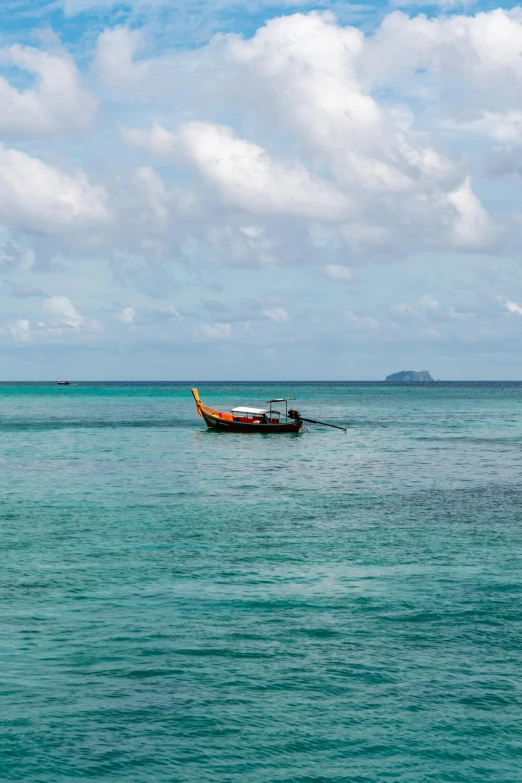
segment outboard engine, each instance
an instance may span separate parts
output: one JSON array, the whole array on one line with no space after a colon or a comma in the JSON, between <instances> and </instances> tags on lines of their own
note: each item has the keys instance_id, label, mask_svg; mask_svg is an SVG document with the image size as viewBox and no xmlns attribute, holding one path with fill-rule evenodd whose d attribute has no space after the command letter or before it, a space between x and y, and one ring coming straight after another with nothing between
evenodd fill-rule
<instances>
[{"instance_id":1,"label":"outboard engine","mask_svg":"<svg viewBox=\"0 0 522 783\"><path fill-rule=\"evenodd\" d=\"M299 411L295 409L291 409L289 410L288 411L288 417L292 419L297 421L301 420L301 417Z\"/></svg>"}]
</instances>

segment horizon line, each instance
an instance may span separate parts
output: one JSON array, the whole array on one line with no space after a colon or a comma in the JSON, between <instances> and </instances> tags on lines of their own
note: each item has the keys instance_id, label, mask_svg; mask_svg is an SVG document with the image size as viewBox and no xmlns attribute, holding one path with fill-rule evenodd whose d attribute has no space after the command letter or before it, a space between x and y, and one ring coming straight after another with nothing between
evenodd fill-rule
<instances>
[{"instance_id":1,"label":"horizon line","mask_svg":"<svg viewBox=\"0 0 522 783\"><path fill-rule=\"evenodd\" d=\"M434 379L430 381L388 381L384 379L274 379L256 379L252 380L236 379L201 379L197 380L183 379L179 380L169 379L107 379L67 379L68 384L94 384L109 383L114 384L118 383L139 384L153 383L184 384L275 384L310 384L329 383L336 384L361 383L384 384L398 386L427 386L446 383L522 383L522 379L508 379L504 378L490 379ZM56 385L60 382L55 379L14 379L10 380L0 380L0 384L31 384L31 383Z\"/></svg>"}]
</instances>

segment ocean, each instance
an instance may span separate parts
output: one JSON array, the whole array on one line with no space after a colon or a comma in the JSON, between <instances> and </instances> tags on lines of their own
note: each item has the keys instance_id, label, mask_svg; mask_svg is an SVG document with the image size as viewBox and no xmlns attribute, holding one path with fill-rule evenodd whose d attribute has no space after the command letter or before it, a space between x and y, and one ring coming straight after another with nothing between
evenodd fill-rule
<instances>
[{"instance_id":1,"label":"ocean","mask_svg":"<svg viewBox=\"0 0 522 783\"><path fill-rule=\"evenodd\" d=\"M257 405L274 396L292 395L302 415L349 427L347 433L312 425L301 435L230 434L207 431L196 414L189 383L11 384L0 384L1 471L0 780L33 783L92 781L147 783L520 783L522 774L522 383L443 383L439 384L287 383L198 383L201 399L214 406Z\"/></svg>"}]
</instances>

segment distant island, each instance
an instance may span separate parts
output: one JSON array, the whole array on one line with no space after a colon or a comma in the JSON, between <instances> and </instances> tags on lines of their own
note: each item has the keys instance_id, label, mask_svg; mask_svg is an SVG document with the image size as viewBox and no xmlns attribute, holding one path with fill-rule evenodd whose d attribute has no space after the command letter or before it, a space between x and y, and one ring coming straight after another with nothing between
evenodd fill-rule
<instances>
[{"instance_id":1,"label":"distant island","mask_svg":"<svg viewBox=\"0 0 522 783\"><path fill-rule=\"evenodd\" d=\"M409 371L401 371L390 375L385 378L385 382L435 382L428 371Z\"/></svg>"}]
</instances>

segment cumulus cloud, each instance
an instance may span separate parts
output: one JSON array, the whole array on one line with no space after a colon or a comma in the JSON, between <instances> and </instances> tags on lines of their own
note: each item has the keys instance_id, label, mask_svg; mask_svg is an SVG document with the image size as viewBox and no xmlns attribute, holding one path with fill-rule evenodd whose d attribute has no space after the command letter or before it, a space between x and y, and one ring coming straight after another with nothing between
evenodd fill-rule
<instances>
[{"instance_id":1,"label":"cumulus cloud","mask_svg":"<svg viewBox=\"0 0 522 783\"><path fill-rule=\"evenodd\" d=\"M157 159L169 162L175 169L188 164L199 174L206 199L211 198L215 206L224 205L265 217L280 216L337 224L333 241L343 242L351 253L392 255L431 247L482 248L494 237L491 221L463 168L427 141L427 135L416 132L400 109L371 95L372 81L379 81L368 64L367 51L381 45L386 51L392 45L382 30L367 39L359 29L339 25L330 13L292 14L269 21L249 39L228 35L193 56L191 66L207 90L214 85L213 112L222 93L223 104L232 102L245 119L245 127L262 123L271 149L223 124L201 121L183 122L170 129L157 123L148 129L129 128L122 130L128 145L146 150ZM264 233L263 254L285 260L273 247L281 242L281 226L265 223L261 229ZM147 81L150 68L155 73L160 61L141 61L140 79ZM286 149L277 152L277 136L287 137ZM226 245L226 232L212 229L206 236L221 234L221 244ZM231 257L240 243L237 234L229 244ZM310 233L307 254L312 254L315 241ZM219 80L219 72L228 74L226 88ZM289 235L292 231L290 224L284 231Z\"/></svg>"},{"instance_id":2,"label":"cumulus cloud","mask_svg":"<svg viewBox=\"0 0 522 783\"><path fill-rule=\"evenodd\" d=\"M77 330L84 324L84 319L67 296L55 296L44 300L43 307L44 314L47 318L50 325L59 328L67 327Z\"/></svg>"},{"instance_id":3,"label":"cumulus cloud","mask_svg":"<svg viewBox=\"0 0 522 783\"><path fill-rule=\"evenodd\" d=\"M28 341L31 339L30 328L30 322L25 319L17 319L1 326L0 327L0 334L6 335L17 341Z\"/></svg>"},{"instance_id":4,"label":"cumulus cloud","mask_svg":"<svg viewBox=\"0 0 522 783\"><path fill-rule=\"evenodd\" d=\"M363 34L353 27L341 27L330 14L298 14L270 21L249 40L230 39L230 56L247 69L254 88L261 89L288 126L297 131L311 150L322 157L331 167L332 176L346 187L356 187L364 192L396 193L409 192L446 182L456 175L451 162L431 147L420 145L413 135L408 138L395 115L373 97L365 86L360 61L368 44Z\"/></svg>"},{"instance_id":5,"label":"cumulus cloud","mask_svg":"<svg viewBox=\"0 0 522 783\"><path fill-rule=\"evenodd\" d=\"M73 176L66 174L36 158L16 149L9 149L0 144L0 220L29 229L49 233L61 232L75 226L85 226L107 222L109 215L104 187L92 186L82 171Z\"/></svg>"},{"instance_id":6,"label":"cumulus cloud","mask_svg":"<svg viewBox=\"0 0 522 783\"><path fill-rule=\"evenodd\" d=\"M367 68L373 54L378 54L378 58L372 61L371 72L375 79L382 83L396 80L398 75L411 79L405 86L409 88L416 77L425 78L427 73L447 77L450 81L438 80L433 82L432 87L446 90L457 87L455 73L476 90L489 97L490 102L496 100L491 87L500 87L503 95L514 92L522 76L522 68L519 57L522 46L522 21L519 8L510 10L497 9L492 11L479 12L473 15L454 15L429 18L422 14L410 17L401 12L394 12L386 16L367 49ZM401 47L404 56L399 59L393 56ZM423 68L422 75L416 72Z\"/></svg>"},{"instance_id":7,"label":"cumulus cloud","mask_svg":"<svg viewBox=\"0 0 522 783\"><path fill-rule=\"evenodd\" d=\"M135 176L135 181L138 187L142 192L152 218L159 228L163 227L167 223L169 216L169 204L171 196L163 181L151 167L138 167Z\"/></svg>"},{"instance_id":8,"label":"cumulus cloud","mask_svg":"<svg viewBox=\"0 0 522 783\"><path fill-rule=\"evenodd\" d=\"M264 309L261 311L264 316L273 321L277 323L283 323L289 320L289 314L284 308L280 307L274 307L269 309Z\"/></svg>"},{"instance_id":9,"label":"cumulus cloud","mask_svg":"<svg viewBox=\"0 0 522 783\"><path fill-rule=\"evenodd\" d=\"M217 189L224 200L253 213L289 214L326 220L338 220L349 212L349 199L329 183L314 180L302 164L275 160L260 146L237 137L230 128L202 122L193 122L182 125L175 136L157 125L149 134L141 132L127 132L126 137L131 144L141 144L157 154L182 154L195 165L203 177Z\"/></svg>"},{"instance_id":10,"label":"cumulus cloud","mask_svg":"<svg viewBox=\"0 0 522 783\"><path fill-rule=\"evenodd\" d=\"M19 90L14 87L4 78L0 76L0 132L33 136L53 133L67 128L84 129L93 121L97 108L97 100L82 86L78 69L71 56L62 50L59 54L46 52L30 47L14 45L0 50L0 65L15 67L34 75L36 80L34 88Z\"/></svg>"},{"instance_id":11,"label":"cumulus cloud","mask_svg":"<svg viewBox=\"0 0 522 783\"><path fill-rule=\"evenodd\" d=\"M350 329L356 332L373 334L379 331L381 327L379 321L375 318L371 316L358 314L352 311L345 312L345 320Z\"/></svg>"},{"instance_id":12,"label":"cumulus cloud","mask_svg":"<svg viewBox=\"0 0 522 783\"><path fill-rule=\"evenodd\" d=\"M210 324L202 324L200 327L200 334L205 338L209 340L221 340L230 338L232 334L232 326L228 323L212 323Z\"/></svg>"},{"instance_id":13,"label":"cumulus cloud","mask_svg":"<svg viewBox=\"0 0 522 783\"><path fill-rule=\"evenodd\" d=\"M26 318L20 318L9 321L0 326L0 333L9 336L14 340L23 342L58 340L74 338L91 338L100 335L103 330L101 325L96 319L82 315L67 296L54 296L44 299L41 311L42 315L40 320L30 320Z\"/></svg>"},{"instance_id":14,"label":"cumulus cloud","mask_svg":"<svg viewBox=\"0 0 522 783\"><path fill-rule=\"evenodd\" d=\"M448 195L448 201L456 208L458 215L453 225L452 232L455 244L467 247L479 247L487 242L493 233L493 225L487 213L472 190L469 177L459 188Z\"/></svg>"},{"instance_id":15,"label":"cumulus cloud","mask_svg":"<svg viewBox=\"0 0 522 783\"><path fill-rule=\"evenodd\" d=\"M481 135L488 136L497 141L504 143L513 143L519 141L522 133L522 112L508 110L504 113L497 111L482 110L477 112L472 112L467 116L451 120L443 120L441 125L451 132L457 131L470 137L474 135Z\"/></svg>"},{"instance_id":16,"label":"cumulus cloud","mask_svg":"<svg viewBox=\"0 0 522 783\"><path fill-rule=\"evenodd\" d=\"M350 284L354 282L354 274L352 270L348 267L343 266L334 264L330 264L325 266L323 272L329 277L339 282L346 283Z\"/></svg>"},{"instance_id":17,"label":"cumulus cloud","mask_svg":"<svg viewBox=\"0 0 522 783\"><path fill-rule=\"evenodd\" d=\"M115 315L116 319L125 324L131 324L134 322L136 315L135 311L131 306L125 307Z\"/></svg>"},{"instance_id":18,"label":"cumulus cloud","mask_svg":"<svg viewBox=\"0 0 522 783\"><path fill-rule=\"evenodd\" d=\"M92 69L111 87L117 90L135 88L145 81L151 70L149 61L134 62L134 57L139 47L142 36L139 30L130 30L124 27L119 27L104 31L98 38L96 54Z\"/></svg>"},{"instance_id":19,"label":"cumulus cloud","mask_svg":"<svg viewBox=\"0 0 522 783\"><path fill-rule=\"evenodd\" d=\"M153 31L118 27L101 32L85 84L98 91L103 124L94 125L97 100L85 87L74 58L56 46L52 52L22 46L0 48L0 65L17 67L35 78L26 90L9 71L0 82L0 198L0 270L9 275L79 261L86 280L95 264L112 263L115 284L170 303L165 309L151 308L118 290L105 310L108 324L124 340L154 328L167 335L172 319L183 313L187 338L212 341L267 331L291 332L299 318L301 301L259 290L256 280L285 264L300 267L298 281L304 280L309 267L338 283L352 284L354 267L422 254L509 253L518 237L520 221L514 181L500 199L489 187L487 162L494 152L497 175L521 169L520 138L522 130L522 11L496 11L465 15L388 14L371 33L340 23L329 13L295 13L269 20L249 37L223 33L205 45L154 52ZM472 318L420 291L379 314L363 308L342 318L343 326L354 334L406 333L411 327L429 339ZM60 297L47 297L41 323L23 312L3 325L38 340L45 334L83 335L96 333L88 308ZM193 283L237 298L222 309L191 297ZM225 280L227 266L264 267L258 278ZM199 327L178 300L178 291L200 315ZM94 6L92 0L67 0L71 12ZM507 326L509 307L496 303L496 316ZM69 133L91 127L91 134L72 141Z\"/></svg>"},{"instance_id":20,"label":"cumulus cloud","mask_svg":"<svg viewBox=\"0 0 522 783\"><path fill-rule=\"evenodd\" d=\"M522 306L516 302L509 299L504 299L504 306L507 311L514 314L522 315Z\"/></svg>"},{"instance_id":21,"label":"cumulus cloud","mask_svg":"<svg viewBox=\"0 0 522 783\"><path fill-rule=\"evenodd\" d=\"M405 324L412 323L416 323L425 324L434 322L438 323L443 322L453 322L469 318L474 314L470 313L465 313L457 311L453 305L448 306L444 306L429 294L424 294L418 301L411 303L397 302L390 307L388 315L392 322ZM431 327L425 326L426 330Z\"/></svg>"},{"instance_id":22,"label":"cumulus cloud","mask_svg":"<svg viewBox=\"0 0 522 783\"><path fill-rule=\"evenodd\" d=\"M369 39L361 63L368 84L371 88L384 89L391 87L398 97L418 99L422 94L424 101L416 106L417 122L421 121L424 111L430 118L430 123L455 133L481 133L499 140L505 140L519 134L520 121L522 70L520 55L522 48L522 17L519 7L508 10L498 9L474 14L427 17L421 14L410 17L399 11L385 17L376 34Z\"/></svg>"}]
</instances>

